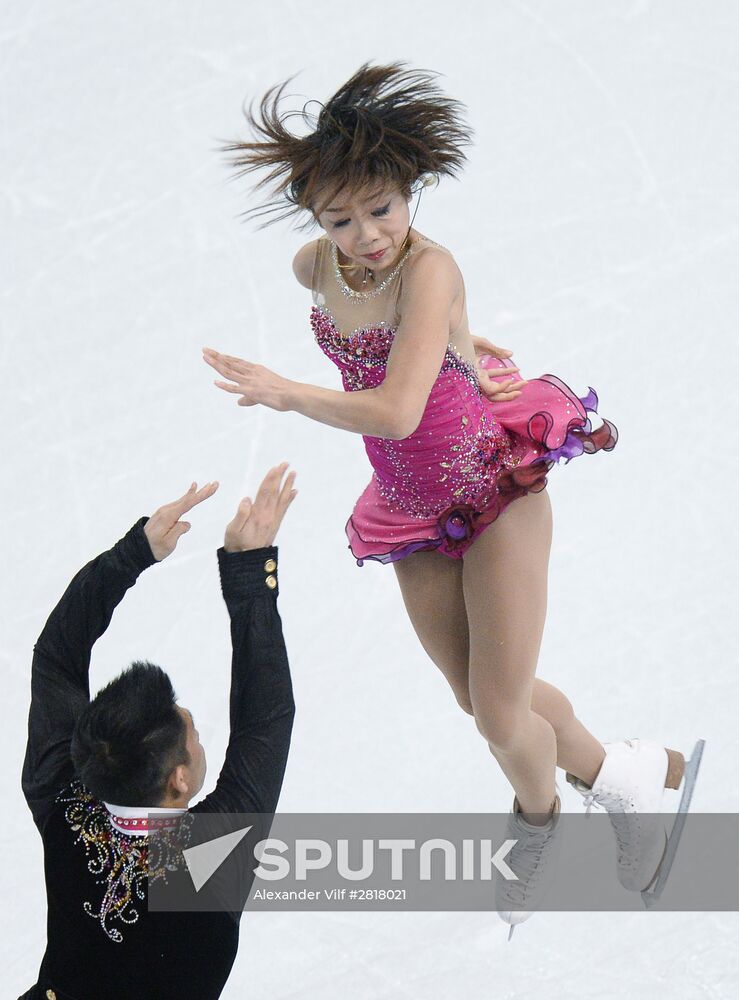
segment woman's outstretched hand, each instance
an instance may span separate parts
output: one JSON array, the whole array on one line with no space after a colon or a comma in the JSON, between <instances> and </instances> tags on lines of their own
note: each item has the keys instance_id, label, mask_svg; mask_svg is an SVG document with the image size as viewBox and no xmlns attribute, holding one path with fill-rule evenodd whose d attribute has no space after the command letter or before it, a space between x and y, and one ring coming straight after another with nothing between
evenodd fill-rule
<instances>
[{"instance_id":1,"label":"woman's outstretched hand","mask_svg":"<svg viewBox=\"0 0 739 1000\"><path fill-rule=\"evenodd\" d=\"M482 363L485 358L490 356L504 361L511 357L512 351L498 347L485 338L476 336L471 336L476 356L476 369L481 390L486 397L492 401L497 402L512 400L521 395L521 387L528 382L520 378L514 379L507 373L519 373L519 367L508 365L504 367L491 366L485 368ZM501 381L497 381L504 371L507 376Z\"/></svg>"},{"instance_id":2,"label":"woman's outstretched hand","mask_svg":"<svg viewBox=\"0 0 739 1000\"><path fill-rule=\"evenodd\" d=\"M203 359L229 382L215 380L214 384L225 391L239 395L238 405L242 406L265 405L276 410L285 410L285 391L289 385L289 381L261 365L248 362L242 359L221 353L206 347L203 351Z\"/></svg>"},{"instance_id":3,"label":"woman's outstretched hand","mask_svg":"<svg viewBox=\"0 0 739 1000\"><path fill-rule=\"evenodd\" d=\"M198 491L196 482L193 482L187 492L180 498L157 509L144 525L144 532L154 557L157 561L161 561L173 552L180 537L190 529L191 523L179 519L188 511L214 494L218 488L218 481L208 483Z\"/></svg>"}]
</instances>

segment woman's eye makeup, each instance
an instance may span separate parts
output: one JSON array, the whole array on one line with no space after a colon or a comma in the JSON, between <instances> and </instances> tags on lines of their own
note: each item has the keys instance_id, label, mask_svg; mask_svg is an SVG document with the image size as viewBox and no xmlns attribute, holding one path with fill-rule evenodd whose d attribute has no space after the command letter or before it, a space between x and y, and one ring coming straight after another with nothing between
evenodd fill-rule
<instances>
[{"instance_id":1,"label":"woman's eye makeup","mask_svg":"<svg viewBox=\"0 0 739 1000\"><path fill-rule=\"evenodd\" d=\"M371 213L375 216L384 216L389 214L391 203L388 203L387 205L380 209L374 211ZM338 228L344 226L349 220L345 219L339 221L334 224L333 228Z\"/></svg>"}]
</instances>

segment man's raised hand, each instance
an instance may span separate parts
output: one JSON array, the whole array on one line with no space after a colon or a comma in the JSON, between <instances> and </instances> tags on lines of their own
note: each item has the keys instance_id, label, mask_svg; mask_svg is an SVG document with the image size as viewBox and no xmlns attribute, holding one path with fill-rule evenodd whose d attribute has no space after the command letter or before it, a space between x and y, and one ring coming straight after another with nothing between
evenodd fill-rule
<instances>
[{"instance_id":1,"label":"man's raised hand","mask_svg":"<svg viewBox=\"0 0 739 1000\"><path fill-rule=\"evenodd\" d=\"M250 497L243 497L233 519L226 528L224 543L224 549L228 552L243 551L271 546L287 509L298 492L292 488L297 473L291 471L282 486L282 479L289 463L285 462L269 470L262 482L253 502Z\"/></svg>"},{"instance_id":2,"label":"man's raised hand","mask_svg":"<svg viewBox=\"0 0 739 1000\"><path fill-rule=\"evenodd\" d=\"M192 527L189 522L180 520L188 511L214 494L218 488L218 481L205 484L199 491L195 481L182 497L157 509L145 524L144 531L155 559L161 561L173 552L180 537Z\"/></svg>"}]
</instances>

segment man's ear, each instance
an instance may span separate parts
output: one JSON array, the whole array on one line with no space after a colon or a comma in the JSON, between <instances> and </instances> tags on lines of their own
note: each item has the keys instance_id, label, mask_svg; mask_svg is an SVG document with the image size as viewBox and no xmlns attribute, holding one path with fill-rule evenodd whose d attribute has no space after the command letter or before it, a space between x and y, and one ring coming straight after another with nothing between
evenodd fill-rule
<instances>
[{"instance_id":1,"label":"man's ear","mask_svg":"<svg viewBox=\"0 0 739 1000\"><path fill-rule=\"evenodd\" d=\"M190 791L189 777L187 773L186 766L181 764L176 766L171 773L168 782L168 789L172 798L180 799L181 798L188 798Z\"/></svg>"}]
</instances>

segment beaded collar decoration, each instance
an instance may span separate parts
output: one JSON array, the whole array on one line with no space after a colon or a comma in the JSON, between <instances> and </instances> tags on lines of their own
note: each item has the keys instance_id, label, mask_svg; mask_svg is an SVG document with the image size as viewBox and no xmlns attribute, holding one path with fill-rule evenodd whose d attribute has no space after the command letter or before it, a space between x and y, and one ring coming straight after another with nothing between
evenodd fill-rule
<instances>
[{"instance_id":1,"label":"beaded collar decoration","mask_svg":"<svg viewBox=\"0 0 739 1000\"><path fill-rule=\"evenodd\" d=\"M123 816L111 811L106 807L112 827L121 833L132 835L145 835L152 831L160 832L164 830L175 830L180 822L179 815L165 816Z\"/></svg>"},{"instance_id":2,"label":"beaded collar decoration","mask_svg":"<svg viewBox=\"0 0 739 1000\"><path fill-rule=\"evenodd\" d=\"M141 904L146 904L148 884L161 879L167 880L167 873L181 868L184 863L182 851L189 841L192 818L188 813L178 819L177 829L165 829L164 835L152 839L147 836L128 835L116 829L106 808L79 781L75 781L58 796L57 801L65 804L64 817L73 832L77 834L74 843L81 844L88 859L87 868L102 888L102 898L96 907L89 900L82 903L85 913L97 920L107 937L116 944L122 942L123 934L112 922L117 921L124 925L132 925L139 920Z\"/></svg>"},{"instance_id":3,"label":"beaded collar decoration","mask_svg":"<svg viewBox=\"0 0 739 1000\"><path fill-rule=\"evenodd\" d=\"M365 301L381 293L393 280L410 254L413 246L421 240L416 240L408 246L395 266L379 285L369 291L364 292L353 289L347 284L342 274L338 259L338 248L335 242L331 240L331 258L337 281L343 293L350 301L359 302Z\"/></svg>"}]
</instances>

